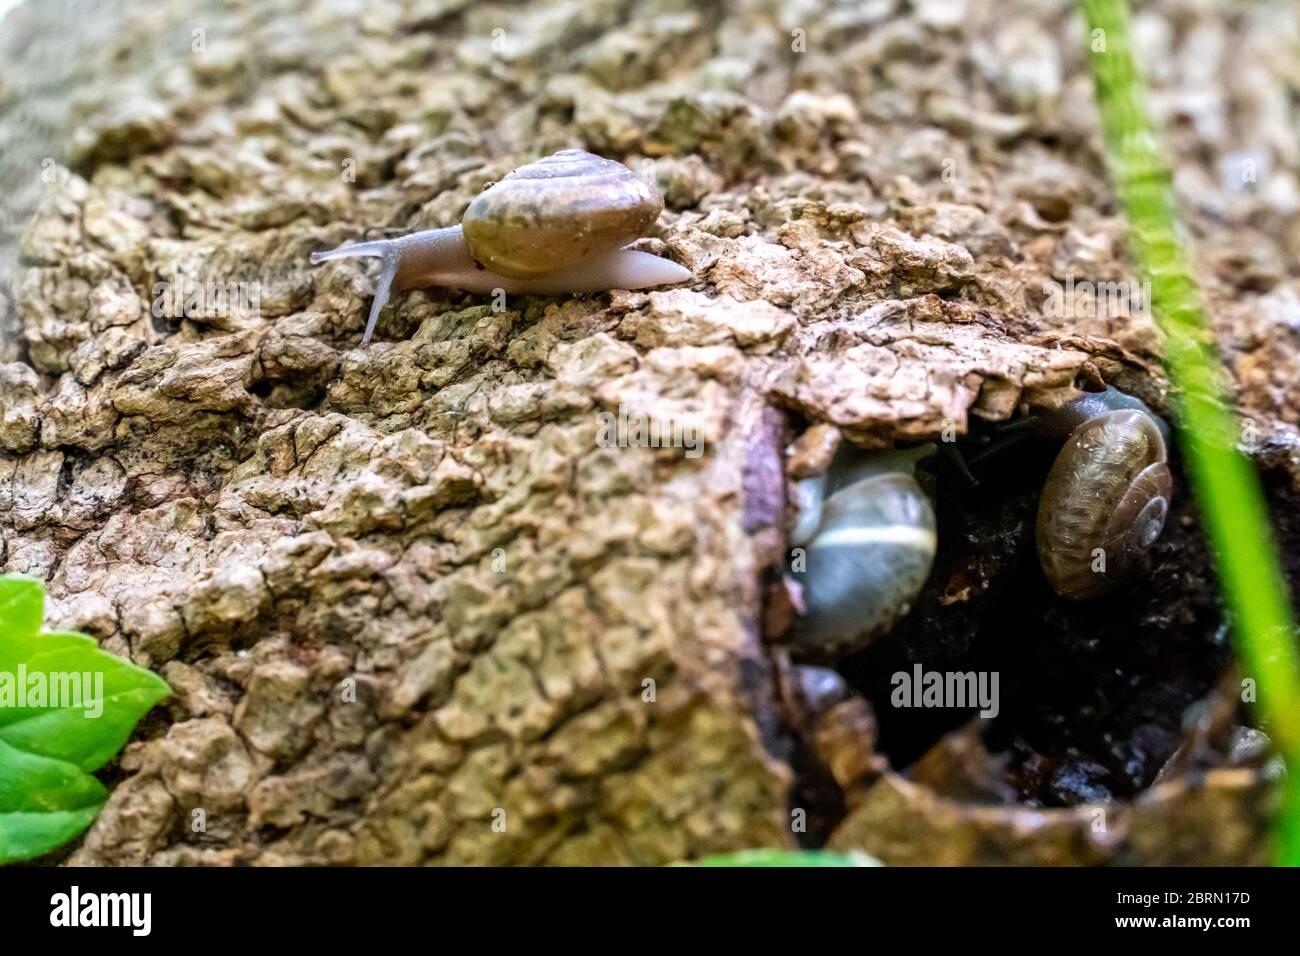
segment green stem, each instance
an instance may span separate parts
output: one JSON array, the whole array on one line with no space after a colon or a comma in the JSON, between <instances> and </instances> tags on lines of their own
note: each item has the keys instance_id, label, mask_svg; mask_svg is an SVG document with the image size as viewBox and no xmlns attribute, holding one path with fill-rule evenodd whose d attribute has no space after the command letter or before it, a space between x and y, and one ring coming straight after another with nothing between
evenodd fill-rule
<instances>
[{"instance_id":1,"label":"green stem","mask_svg":"<svg viewBox=\"0 0 1300 956\"><path fill-rule=\"evenodd\" d=\"M1165 362L1177 394L1177 422L1191 477L1233 625L1235 640L1245 676L1256 680L1260 713L1292 776L1300 774L1300 669L1294 640L1295 628L1261 489L1253 467L1237 449L1238 423L1225 398L1225 377L1206 322L1200 293L1181 243L1171 177L1145 106L1143 85L1133 63L1126 0L1081 0L1089 31L1088 48L1103 125L1109 166L1129 226L1131 252L1149 286L1155 319L1166 337ZM1300 866L1300 785L1286 785L1284 810L1278 827L1278 863Z\"/></svg>"}]
</instances>

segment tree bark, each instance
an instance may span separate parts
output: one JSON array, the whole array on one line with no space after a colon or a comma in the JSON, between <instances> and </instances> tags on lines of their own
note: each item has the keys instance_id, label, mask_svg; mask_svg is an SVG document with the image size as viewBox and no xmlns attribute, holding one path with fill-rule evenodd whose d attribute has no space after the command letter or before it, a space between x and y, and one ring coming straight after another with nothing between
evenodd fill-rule
<instances>
[{"instance_id":1,"label":"tree bark","mask_svg":"<svg viewBox=\"0 0 1300 956\"><path fill-rule=\"evenodd\" d=\"M48 581L51 626L79 629L166 678L174 690L110 772L114 793L70 863L663 863L752 846L864 848L890 862L1246 862L1266 852L1264 771L1198 739L1214 774L1143 783L1098 831L1091 802L1041 811L1024 793L978 808L946 774L907 780L874 753L870 701L853 694L823 706L789 689L803 679L762 623L786 528L785 444L809 423L829 423L866 448L987 434L989 424L1108 382L1169 410L1157 329L1145 311L1065 284L1130 281L1082 59L1082 27L1069 4L660 4L618 0L490 5L424 0L379 5L161 2L135 6L97 2L10 12L0 86L12 214L0 372L0 564ZM1157 89L1222 346L1278 511L1293 508L1300 488L1298 357L1297 72L1273 16L1297 16L1283 3L1228 30L1225 5L1145 4ZM669 204L646 248L689 266L695 280L669 290L505 302L431 289L395 296L369 349L358 347L372 285L362 261L309 267L308 253L347 241L453 224L481 186L522 163L576 145L654 172ZM1207 561L1181 479L1182 517L1162 555L1161 632L1207 663L1188 672L1149 658L1150 687L1175 671L1178 689L1160 715L1123 725L1170 724L1225 671ZM988 613L1020 580L994 553L987 598L943 603L950 566L898 640L921 657ZM700 438L703 455L684 447L606 447L602 412ZM25 120L53 33L75 49L39 130ZM1278 527L1294 575L1299 524ZM1187 842L1222 820L1231 837ZM1202 63L1194 37L1223 44Z\"/></svg>"}]
</instances>

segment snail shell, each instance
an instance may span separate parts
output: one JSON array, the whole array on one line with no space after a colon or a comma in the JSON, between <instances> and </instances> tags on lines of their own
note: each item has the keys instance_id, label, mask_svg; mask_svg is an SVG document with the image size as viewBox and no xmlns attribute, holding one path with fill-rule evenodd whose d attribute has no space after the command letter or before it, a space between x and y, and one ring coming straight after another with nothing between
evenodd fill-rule
<instances>
[{"instance_id":1,"label":"snail shell","mask_svg":"<svg viewBox=\"0 0 1300 956\"><path fill-rule=\"evenodd\" d=\"M618 289L640 289L683 282L691 277L691 271L669 259L622 247L645 234L664 207L658 189L618 163L578 150L566 150L519 168L481 193L470 205L461 225L416 232L396 238L354 243L310 254L312 264L347 258L378 258L381 266L362 344L368 345L382 308L393 291L439 285L479 293L558 295Z\"/></svg>"},{"instance_id":2,"label":"snail shell","mask_svg":"<svg viewBox=\"0 0 1300 956\"><path fill-rule=\"evenodd\" d=\"M1172 486L1165 439L1153 416L1148 411L1126 408L1095 415L1074 429L1052 467L1041 496L1036 529L1038 556L1046 577L1058 595L1074 599L1098 597L1132 569L1158 539L1167 517Z\"/></svg>"},{"instance_id":3,"label":"snail shell","mask_svg":"<svg viewBox=\"0 0 1300 956\"><path fill-rule=\"evenodd\" d=\"M475 198L462 219L465 240L473 259L487 269L505 276L524 277L552 272L579 262L598 252L618 249L644 235L663 210L663 197L655 186L632 173L625 165L571 148L516 169Z\"/></svg>"},{"instance_id":4,"label":"snail shell","mask_svg":"<svg viewBox=\"0 0 1300 956\"><path fill-rule=\"evenodd\" d=\"M802 546L812 540L822 522L822 512L826 491L827 477L823 474L795 482L792 489L791 502L796 517L789 539L793 545Z\"/></svg>"},{"instance_id":5,"label":"snail shell","mask_svg":"<svg viewBox=\"0 0 1300 956\"><path fill-rule=\"evenodd\" d=\"M929 576L937 545L936 524L932 504L911 473L911 463L917 453L888 453L865 458L845 468L833 468L829 475L796 483L796 502L802 506L791 542L798 546L806 535L805 569L794 576L802 585L803 610L791 636L794 655L808 661L829 661L862 649L888 630L907 612ZM805 507L819 518L811 534L812 519Z\"/></svg>"}]
</instances>

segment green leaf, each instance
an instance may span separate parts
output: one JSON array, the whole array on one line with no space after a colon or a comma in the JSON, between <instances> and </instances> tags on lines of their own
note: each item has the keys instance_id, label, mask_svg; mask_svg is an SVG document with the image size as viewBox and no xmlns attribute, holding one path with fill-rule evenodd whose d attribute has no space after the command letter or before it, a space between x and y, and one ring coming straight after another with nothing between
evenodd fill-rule
<instances>
[{"instance_id":1,"label":"green leaf","mask_svg":"<svg viewBox=\"0 0 1300 956\"><path fill-rule=\"evenodd\" d=\"M101 807L102 803L77 810L34 813L0 813L0 865L32 859L58 848L78 836L93 822Z\"/></svg>"},{"instance_id":2,"label":"green leaf","mask_svg":"<svg viewBox=\"0 0 1300 956\"><path fill-rule=\"evenodd\" d=\"M122 748L138 720L170 692L167 684L156 675L100 650L92 639L80 634L48 633L7 641L0 621L0 739L25 750L72 763L89 772L99 768ZM6 706L4 673L17 675L21 664L27 675L76 675L83 694L92 694L95 707Z\"/></svg>"},{"instance_id":3,"label":"green leaf","mask_svg":"<svg viewBox=\"0 0 1300 956\"><path fill-rule=\"evenodd\" d=\"M53 850L82 832L96 816L107 798L107 792L98 780L69 763L28 753L0 741L0 864L29 859Z\"/></svg>"},{"instance_id":4,"label":"green leaf","mask_svg":"<svg viewBox=\"0 0 1300 956\"><path fill-rule=\"evenodd\" d=\"M43 585L37 580L19 576L5 575L0 578L0 625L10 630L16 635L33 635L38 632L42 622L43 608Z\"/></svg>"},{"instance_id":5,"label":"green leaf","mask_svg":"<svg viewBox=\"0 0 1300 956\"><path fill-rule=\"evenodd\" d=\"M869 867L882 865L879 861L861 852L839 853L824 851L810 851L796 852L766 849L752 849L729 854L709 857L699 860L693 865L705 867Z\"/></svg>"},{"instance_id":6,"label":"green leaf","mask_svg":"<svg viewBox=\"0 0 1300 956\"><path fill-rule=\"evenodd\" d=\"M39 581L15 576L0 576L0 864L40 856L73 838L88 826L108 798L106 789L89 773L105 764L123 746L139 719L170 690L157 675L99 649L94 640L82 634L39 631L43 610L43 586Z\"/></svg>"}]
</instances>

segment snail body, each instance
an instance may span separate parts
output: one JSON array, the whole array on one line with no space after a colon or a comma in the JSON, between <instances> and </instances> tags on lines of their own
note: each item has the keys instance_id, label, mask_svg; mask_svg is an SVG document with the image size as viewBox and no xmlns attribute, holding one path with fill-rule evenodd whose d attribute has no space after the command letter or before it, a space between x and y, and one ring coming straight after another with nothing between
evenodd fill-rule
<instances>
[{"instance_id":1,"label":"snail body","mask_svg":"<svg viewBox=\"0 0 1300 956\"><path fill-rule=\"evenodd\" d=\"M690 278L690 271L666 258L622 248L645 234L663 209L663 198L656 187L636 176L622 164L579 150L565 150L517 169L481 193L469 206L460 225L418 232L392 239L355 243L310 255L312 264L342 258L379 258L382 265L363 339L368 344L381 311L392 291L442 285L469 292L548 295L642 288L677 283Z\"/></svg>"},{"instance_id":2,"label":"snail body","mask_svg":"<svg viewBox=\"0 0 1300 956\"><path fill-rule=\"evenodd\" d=\"M928 577L937 547L936 523L931 503L913 475L914 461L932 451L927 447L915 451L841 456L826 474L795 483L795 498L800 513L790 542L803 552L804 568L795 570L801 589L803 607L790 637L794 655L808 661L830 661L865 648L906 614Z\"/></svg>"},{"instance_id":3,"label":"snail body","mask_svg":"<svg viewBox=\"0 0 1300 956\"><path fill-rule=\"evenodd\" d=\"M1167 427L1140 401L1110 388L1042 416L1041 429L1048 434L1073 426L1043 488L1036 524L1036 544L1041 567L1055 592L1071 600L1099 597L1130 572L1158 539L1167 517L1173 482L1167 462Z\"/></svg>"}]
</instances>

